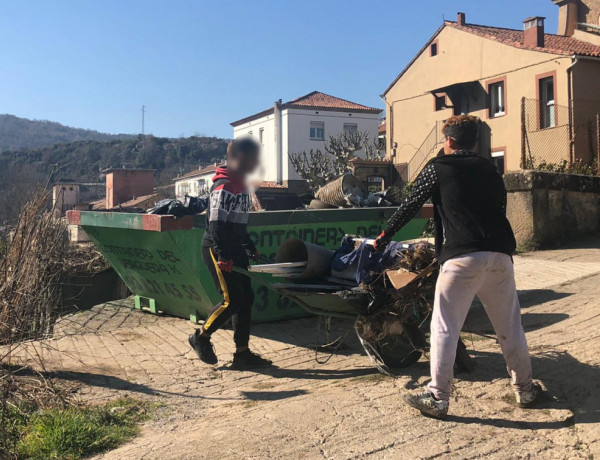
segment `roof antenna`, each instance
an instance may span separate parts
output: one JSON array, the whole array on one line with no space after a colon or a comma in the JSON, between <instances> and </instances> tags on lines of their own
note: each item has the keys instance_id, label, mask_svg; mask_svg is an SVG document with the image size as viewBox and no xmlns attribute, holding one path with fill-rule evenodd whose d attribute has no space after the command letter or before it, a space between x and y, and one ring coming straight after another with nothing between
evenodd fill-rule
<instances>
[{"instance_id":1,"label":"roof antenna","mask_svg":"<svg viewBox=\"0 0 600 460\"><path fill-rule=\"evenodd\" d=\"M445 22L445 16L443 12L442 14L443 22Z\"/></svg>"}]
</instances>

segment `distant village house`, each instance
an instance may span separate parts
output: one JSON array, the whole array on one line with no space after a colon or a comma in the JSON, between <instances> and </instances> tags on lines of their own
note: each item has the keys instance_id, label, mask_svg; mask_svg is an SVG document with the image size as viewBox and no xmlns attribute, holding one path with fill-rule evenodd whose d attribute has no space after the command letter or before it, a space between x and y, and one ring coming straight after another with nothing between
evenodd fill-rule
<instances>
[{"instance_id":1,"label":"distant village house","mask_svg":"<svg viewBox=\"0 0 600 460\"><path fill-rule=\"evenodd\" d=\"M173 179L175 183L175 193L178 200L183 201L187 195L196 197L207 193L212 185L212 180L218 167L225 164L219 164L215 163L209 166L200 167L196 170L184 174Z\"/></svg>"},{"instance_id":2,"label":"distant village house","mask_svg":"<svg viewBox=\"0 0 600 460\"><path fill-rule=\"evenodd\" d=\"M284 104L280 99L271 108L231 123L234 138L247 135L255 137L263 147L263 161L265 169L265 180L283 185L291 192L298 193L306 190L305 182L299 177L290 161L290 154L319 149L323 150L323 146L330 135L336 135L345 131L366 131L372 141L378 137L379 117L382 109L370 107L315 91Z\"/></svg>"}]
</instances>

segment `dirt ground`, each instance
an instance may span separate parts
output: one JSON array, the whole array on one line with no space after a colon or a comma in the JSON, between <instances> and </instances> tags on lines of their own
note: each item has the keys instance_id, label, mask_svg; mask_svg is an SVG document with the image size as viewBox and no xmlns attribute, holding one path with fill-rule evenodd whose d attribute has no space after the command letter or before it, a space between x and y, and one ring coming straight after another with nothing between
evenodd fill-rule
<instances>
[{"instance_id":1,"label":"dirt ground","mask_svg":"<svg viewBox=\"0 0 600 460\"><path fill-rule=\"evenodd\" d=\"M593 239L572 248L532 253L514 259L523 310L523 321L533 357L534 376L546 386L550 398L537 409L525 410L514 408L503 361L491 327L480 306L474 306L465 327L464 337L477 366L475 372L457 375L449 419L443 422L423 417L402 403L401 394L419 388L428 381L428 361L424 358L395 379L376 373L355 339L350 322L336 321L332 337L346 334L347 348L320 365L329 355L316 355L312 345L325 340L323 332L317 337L315 318L255 326L252 348L273 360L278 367L262 373L238 372L228 369L233 348L230 330L217 333L215 346L222 363L216 369L201 364L185 341L194 326L181 318L159 317L132 310L130 301L111 302L62 319L52 340L29 344L22 357L42 354L49 370L58 372L60 378L80 383L79 398L94 403L125 394L163 403L155 419L143 425L141 437L96 459L306 459L527 458L600 458L600 239Z\"/></svg>"}]
</instances>

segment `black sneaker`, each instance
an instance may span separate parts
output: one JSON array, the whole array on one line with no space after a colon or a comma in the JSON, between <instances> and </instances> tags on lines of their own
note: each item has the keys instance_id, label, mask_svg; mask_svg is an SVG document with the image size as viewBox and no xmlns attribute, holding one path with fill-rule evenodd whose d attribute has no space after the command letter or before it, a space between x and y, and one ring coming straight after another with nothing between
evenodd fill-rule
<instances>
[{"instance_id":1,"label":"black sneaker","mask_svg":"<svg viewBox=\"0 0 600 460\"><path fill-rule=\"evenodd\" d=\"M211 365L214 365L218 363L218 359L214 351L214 348L211 342L210 337L203 337L198 329L193 334L189 335L188 340L189 344L196 352L201 361Z\"/></svg>"},{"instance_id":2,"label":"black sneaker","mask_svg":"<svg viewBox=\"0 0 600 460\"><path fill-rule=\"evenodd\" d=\"M238 370L245 370L250 369L263 368L268 367L272 365L272 361L266 359L248 349L242 352L236 352L233 357L232 368Z\"/></svg>"}]
</instances>

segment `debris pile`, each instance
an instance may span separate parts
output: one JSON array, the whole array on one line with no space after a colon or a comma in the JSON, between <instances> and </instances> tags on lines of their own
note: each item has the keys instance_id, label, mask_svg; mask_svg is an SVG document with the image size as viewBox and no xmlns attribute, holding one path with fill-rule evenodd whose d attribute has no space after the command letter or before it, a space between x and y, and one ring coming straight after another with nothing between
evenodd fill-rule
<instances>
[{"instance_id":1,"label":"debris pile","mask_svg":"<svg viewBox=\"0 0 600 460\"><path fill-rule=\"evenodd\" d=\"M96 245L72 245L67 247L65 256L64 267L65 273L69 275L93 275L110 269L111 267L109 263L95 246Z\"/></svg>"},{"instance_id":2,"label":"debris pile","mask_svg":"<svg viewBox=\"0 0 600 460\"><path fill-rule=\"evenodd\" d=\"M417 361L428 348L426 334L429 330L431 313L433 309L435 286L439 270L433 245L422 241L401 251L394 266L388 269L366 288L372 293L375 302L369 314L358 318L355 327L361 342L368 342L371 349L365 348L372 360L380 367L381 363L394 368L406 367Z\"/></svg>"},{"instance_id":3,"label":"debris pile","mask_svg":"<svg viewBox=\"0 0 600 460\"><path fill-rule=\"evenodd\" d=\"M426 334L428 330L438 269L433 245L423 241L415 244L392 243L381 253L373 250L373 240L347 235L342 241L340 248L335 252L298 240L288 240L282 244L276 258L277 263L250 267L251 272L270 273L288 281L271 286L276 290L315 314L354 319L356 332L363 346L378 368L382 369L386 366L398 368L409 366L418 360L423 352L427 350Z\"/></svg>"},{"instance_id":4,"label":"debris pile","mask_svg":"<svg viewBox=\"0 0 600 460\"><path fill-rule=\"evenodd\" d=\"M390 187L384 191L378 192L368 192L358 178L351 174L346 174L323 186L315 193L315 197L309 204L309 209L345 208L368 207L378 207L398 205L403 201L406 191L399 187Z\"/></svg>"}]
</instances>

